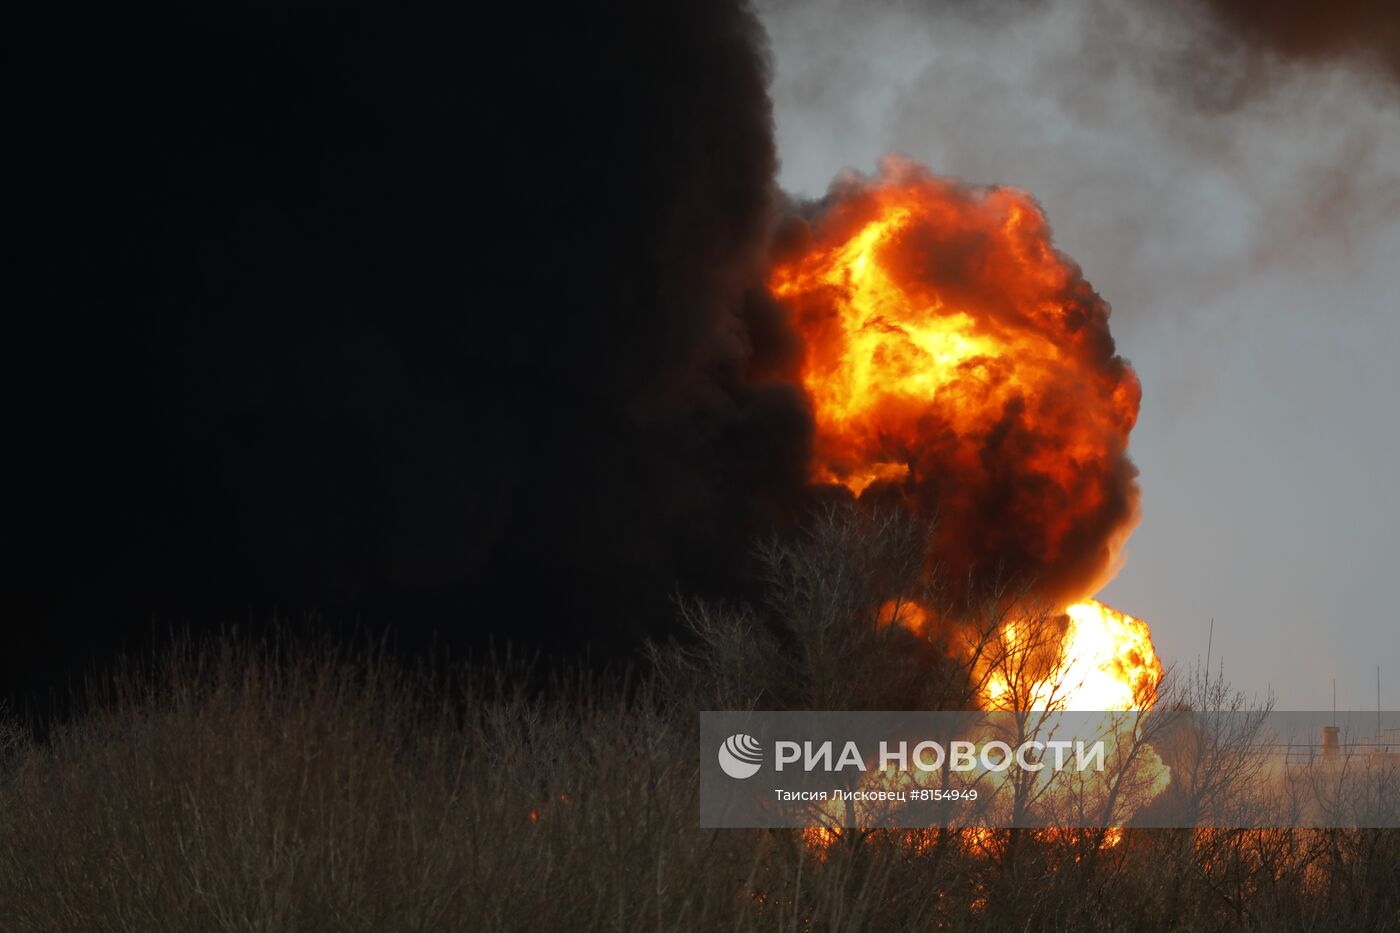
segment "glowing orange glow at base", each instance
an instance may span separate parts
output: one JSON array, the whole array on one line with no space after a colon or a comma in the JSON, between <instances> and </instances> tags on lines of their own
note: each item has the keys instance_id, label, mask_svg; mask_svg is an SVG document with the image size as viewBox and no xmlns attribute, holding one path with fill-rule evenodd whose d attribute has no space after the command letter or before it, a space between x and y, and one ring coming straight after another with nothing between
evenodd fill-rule
<instances>
[{"instance_id":1,"label":"glowing orange glow at base","mask_svg":"<svg viewBox=\"0 0 1400 933\"><path fill-rule=\"evenodd\" d=\"M1065 609L1070 622L1060 647L1060 658L1048 675L1028 686L1015 706L1033 710L1056 708L1075 711L1129 711L1143 708L1163 674L1146 622L1091 599L1074 604ZM993 671L988 678L985 699L990 708L1008 708L1011 689L1003 672ZM1014 641L1017 636L1013 621L1001 637Z\"/></svg>"}]
</instances>

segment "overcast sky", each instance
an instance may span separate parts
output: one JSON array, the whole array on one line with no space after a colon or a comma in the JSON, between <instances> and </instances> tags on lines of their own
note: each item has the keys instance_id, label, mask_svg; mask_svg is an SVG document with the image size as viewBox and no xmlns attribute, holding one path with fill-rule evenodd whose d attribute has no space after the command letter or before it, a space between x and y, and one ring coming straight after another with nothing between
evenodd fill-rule
<instances>
[{"instance_id":1,"label":"overcast sky","mask_svg":"<svg viewBox=\"0 0 1400 933\"><path fill-rule=\"evenodd\" d=\"M842 167L873 171L881 153L896 150L967 182L1021 186L1042 202L1057 240L1113 307L1113 333L1143 382L1143 406L1130 448L1141 473L1143 515L1122 571L1100 596L1118 608L1149 620L1163 661L1189 667L1205 654L1211 617L1215 617L1214 656L1237 687L1261 695L1272 689L1284 709L1329 708L1334 676L1342 708L1374 707L1376 664L1382 665L1382 705L1400 709L1400 570L1395 561L1400 530L1400 438L1400 86L1348 64L1294 65L1236 47L1207 24L1180 14L1094 0L989 3L953 14L910 3L768 2L759 8L771 37L781 184L794 194L819 195Z\"/></svg>"}]
</instances>

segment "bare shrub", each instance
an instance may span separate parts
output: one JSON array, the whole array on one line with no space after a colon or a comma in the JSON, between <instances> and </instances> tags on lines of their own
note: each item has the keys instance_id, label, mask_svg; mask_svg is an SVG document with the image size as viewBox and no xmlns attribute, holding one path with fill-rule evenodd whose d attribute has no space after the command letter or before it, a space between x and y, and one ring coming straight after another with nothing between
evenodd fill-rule
<instances>
[{"instance_id":1,"label":"bare shrub","mask_svg":"<svg viewBox=\"0 0 1400 933\"><path fill-rule=\"evenodd\" d=\"M753 709L946 709L966 692L965 672L932 636L919 632L913 618L939 602L937 575L928 573L924 562L931 528L912 519L903 509L830 505L816 512L795 537L766 541L756 549L766 596L760 606L727 606L699 600L681 600L679 607L686 637L674 644L650 647L655 669L677 695L685 695L700 708Z\"/></svg>"},{"instance_id":2,"label":"bare shrub","mask_svg":"<svg viewBox=\"0 0 1400 933\"><path fill-rule=\"evenodd\" d=\"M999 599L952 630L929 631L899 614L939 604L915 558L920 530L876 513L834 510L821 514L803 537L765 548L769 601L751 608L684 603L688 639L652 649L656 669L625 681L574 674L541 682L504 657L452 671L406 668L378 650L224 641L174 647L153 668L129 667L107 677L85 716L36 741L12 724L0 726L0 929L7 931L248 931L905 930L985 931L1136 930L1400 930L1400 832L1377 830L1202 830L868 831L832 838L796 830L703 830L698 827L697 708L963 708L992 668L1010 683L1033 683L1042 661L1033 646L996 643L1009 611L1034 620L1014 599ZM1229 803L1229 784L1246 766L1228 759L1231 735L1196 743L1197 776L1185 784L1205 808ZM1226 707L1233 696L1221 677L1169 701L1196 708Z\"/></svg>"}]
</instances>

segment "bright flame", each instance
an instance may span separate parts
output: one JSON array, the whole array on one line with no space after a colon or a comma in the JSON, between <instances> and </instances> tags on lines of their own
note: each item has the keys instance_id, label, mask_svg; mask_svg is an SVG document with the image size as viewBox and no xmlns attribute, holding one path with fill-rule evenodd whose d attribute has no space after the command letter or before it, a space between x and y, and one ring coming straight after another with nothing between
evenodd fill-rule
<instances>
[{"instance_id":1,"label":"bright flame","mask_svg":"<svg viewBox=\"0 0 1400 933\"><path fill-rule=\"evenodd\" d=\"M1058 661L1047 675L1016 692L1029 699L1011 703L1013 691L1003 671L992 671L987 681L985 698L992 709L1014 705L1033 710L1045 710L1051 705L1071 711L1123 711L1140 709L1149 704L1155 687L1164 671L1157 657L1147 623L1092 599L1068 606L1069 625L1060 648ZM1013 621L1002 631L1002 641L1014 643L1019 634Z\"/></svg>"},{"instance_id":2,"label":"bright flame","mask_svg":"<svg viewBox=\"0 0 1400 933\"><path fill-rule=\"evenodd\" d=\"M849 177L835 184L825 208L774 262L769 289L786 304L803 339L802 382L811 402L816 429L811 478L861 495L879 485L925 519L937 519L927 559L951 585L1000 574L1035 582L1037 597L1068 607L1069 624L1058 665L1031 691L993 678L984 700L1042 705L1066 696L1072 709L1130 710L1162 673L1145 623L1087 599L1116 568L1118 551L1136 518L1135 472L1125 454L1141 391L1132 371L1116 353L1108 328L1109 310L1070 259L1054 249L1045 218L1030 194L1010 188L982 189L935 177L911 162L889 158L877 179ZM913 606L900 620L916 629L928 623ZM1014 647L1017 625L1008 623L1000 638Z\"/></svg>"},{"instance_id":3,"label":"bright flame","mask_svg":"<svg viewBox=\"0 0 1400 933\"><path fill-rule=\"evenodd\" d=\"M1109 308L1084 279L1076 264L1053 247L1047 222L1031 195L1011 188L982 189L935 177L913 163L889 158L877 178L846 177L834 185L819 214L793 230L775 258L768 287L787 309L802 339L801 379L816 423L810 479L863 495L895 498L935 528L926 558L944 582L978 600L1005 579L1033 582L1037 598L1064 609L1066 619L1008 621L995 635L1004 659L1024 638L1038 642L1014 685L977 650L968 657L985 684L980 701L989 709L1135 710L1149 705L1162 671L1146 623L1084 597L1100 588L1116 568L1120 549L1137 518L1136 472L1125 453L1141 400L1137 377L1116 351L1108 326ZM893 600L881 609L880 617L924 633L940 622L929 608ZM843 814L832 811L829 822L805 832L808 846L823 851L840 839ZM1165 781L1167 769L1150 761L1148 767Z\"/></svg>"},{"instance_id":4,"label":"bright flame","mask_svg":"<svg viewBox=\"0 0 1400 933\"><path fill-rule=\"evenodd\" d=\"M895 490L918 515L939 520L931 555L952 581L1001 572L1036 580L1042 595L1068 601L1095 591L1113 571L1118 549L1136 519L1135 471L1126 456L1128 435L1136 420L1141 389L1131 369L1116 353L1108 328L1109 310L1071 261L1052 247L1048 223L1029 194L1010 188L978 189L932 176L914 164L891 159L879 179L848 179L834 188L830 205L775 260L769 288L787 306L803 339L801 378L816 420L812 480L845 487L857 496L878 485Z\"/></svg>"}]
</instances>

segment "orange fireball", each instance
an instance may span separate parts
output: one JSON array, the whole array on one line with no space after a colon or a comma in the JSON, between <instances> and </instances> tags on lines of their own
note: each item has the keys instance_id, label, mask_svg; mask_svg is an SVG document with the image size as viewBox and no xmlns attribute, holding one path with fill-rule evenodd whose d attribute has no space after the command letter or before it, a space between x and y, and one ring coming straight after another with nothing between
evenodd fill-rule
<instances>
[{"instance_id":1,"label":"orange fireball","mask_svg":"<svg viewBox=\"0 0 1400 933\"><path fill-rule=\"evenodd\" d=\"M954 582L1014 578L1033 584L1040 595L1066 606L1105 582L1137 515L1136 473L1125 452L1140 400L1138 379L1116 350L1108 329L1109 309L1070 260L1053 248L1044 215L1029 194L1010 188L975 188L933 176L913 163L891 158L877 179L852 176L840 180L817 212L793 231L774 262L769 288L788 308L805 345L801 376L816 421L812 480L845 487L852 495L897 495L919 515L939 522L929 557Z\"/></svg>"}]
</instances>

